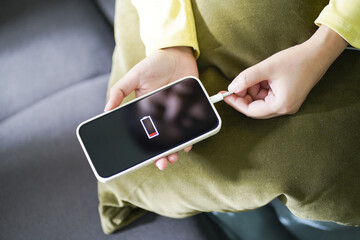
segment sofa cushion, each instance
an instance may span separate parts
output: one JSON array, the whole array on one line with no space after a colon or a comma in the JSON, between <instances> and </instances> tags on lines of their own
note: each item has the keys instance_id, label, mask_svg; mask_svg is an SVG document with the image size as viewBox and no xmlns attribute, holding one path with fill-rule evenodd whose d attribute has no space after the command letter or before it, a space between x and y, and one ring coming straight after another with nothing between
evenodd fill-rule
<instances>
[{"instance_id":1,"label":"sofa cushion","mask_svg":"<svg viewBox=\"0 0 360 240\"><path fill-rule=\"evenodd\" d=\"M114 236L106 236L101 229L97 208L98 203L96 189L96 180L76 138L75 129L80 122L100 113L103 111L106 90L109 73L85 81L60 91L13 115L0 123L0 184L1 188L0 207L1 216L0 221L0 239L65 239L69 240L96 239L169 239L225 239L221 230L204 216L178 220L166 218L153 214L147 215Z\"/></svg>"},{"instance_id":2,"label":"sofa cushion","mask_svg":"<svg viewBox=\"0 0 360 240\"><path fill-rule=\"evenodd\" d=\"M106 74L62 90L13 115L0 123L0 182L2 191L0 201L1 210L0 227L0 239L90 239L92 235L97 236L103 236L97 214L96 183L86 160L76 139L75 130L78 123L85 119L102 112L108 75Z\"/></svg>"},{"instance_id":3,"label":"sofa cushion","mask_svg":"<svg viewBox=\"0 0 360 240\"><path fill-rule=\"evenodd\" d=\"M115 5L115 0L96 0L96 4L97 3L99 7L102 11L105 17L113 27L114 23Z\"/></svg>"},{"instance_id":4,"label":"sofa cushion","mask_svg":"<svg viewBox=\"0 0 360 240\"><path fill-rule=\"evenodd\" d=\"M0 14L1 18L0 31L0 74L1 78L0 99L0 121L36 102L60 90L73 84L110 71L112 53L114 46L112 26L102 17L101 12L93 1L73 0L33 0L29 1L25 0L13 1L8 0L1 3Z\"/></svg>"}]
</instances>

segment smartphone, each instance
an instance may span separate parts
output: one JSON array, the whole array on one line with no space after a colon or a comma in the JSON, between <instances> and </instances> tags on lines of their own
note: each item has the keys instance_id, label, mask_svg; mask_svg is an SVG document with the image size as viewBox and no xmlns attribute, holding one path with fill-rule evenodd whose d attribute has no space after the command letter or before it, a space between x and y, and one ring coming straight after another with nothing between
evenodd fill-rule
<instances>
[{"instance_id":1,"label":"smartphone","mask_svg":"<svg viewBox=\"0 0 360 240\"><path fill-rule=\"evenodd\" d=\"M202 83L196 77L185 77L123 105L109 112L101 114L80 124L77 129L77 136L94 173L98 181L105 182L128 173L153 162L160 158L176 152L204 139L218 132L221 127L221 120Z\"/></svg>"}]
</instances>

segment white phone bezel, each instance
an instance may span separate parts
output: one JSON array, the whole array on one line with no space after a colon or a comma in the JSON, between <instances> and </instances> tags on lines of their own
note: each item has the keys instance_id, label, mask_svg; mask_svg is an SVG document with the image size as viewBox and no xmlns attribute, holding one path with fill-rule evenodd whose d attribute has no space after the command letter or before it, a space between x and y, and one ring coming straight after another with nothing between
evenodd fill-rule
<instances>
[{"instance_id":1,"label":"white phone bezel","mask_svg":"<svg viewBox=\"0 0 360 240\"><path fill-rule=\"evenodd\" d=\"M120 176L127 174L147 165L154 162L160 158L179 151L200 141L217 133L221 128L222 122L220 117L216 109L203 85L199 79L195 77L191 76L186 77L182 78L164 86L160 88L126 103L108 112L100 114L83 122L79 124L76 131L77 137L85 154L92 169L97 179L101 182L105 183ZM85 124L96 119L108 114L134 102L138 101L152 94L160 91L168 87L188 78L195 79L199 83L207 98L219 122L218 126L214 129L204 134L193 139L178 146L160 154L142 162L130 168L109 177L101 177L98 173L92 162L90 157L80 136L79 132L81 127Z\"/></svg>"}]
</instances>

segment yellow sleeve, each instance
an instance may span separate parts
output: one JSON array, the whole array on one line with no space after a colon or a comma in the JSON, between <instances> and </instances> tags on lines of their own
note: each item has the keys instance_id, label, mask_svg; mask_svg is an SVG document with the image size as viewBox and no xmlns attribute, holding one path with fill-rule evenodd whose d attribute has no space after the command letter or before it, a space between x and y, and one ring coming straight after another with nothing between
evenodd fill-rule
<instances>
[{"instance_id":1,"label":"yellow sleeve","mask_svg":"<svg viewBox=\"0 0 360 240\"><path fill-rule=\"evenodd\" d=\"M148 55L155 50L168 47L181 46L188 46L193 48L196 59L200 55L196 34L195 23L190 0L132 0L132 3L138 11L140 23L140 36L146 48L146 54Z\"/></svg>"},{"instance_id":2,"label":"yellow sleeve","mask_svg":"<svg viewBox=\"0 0 360 240\"><path fill-rule=\"evenodd\" d=\"M348 43L357 48L360 48L360 0L330 0L329 4L326 6L315 21L315 24L319 26L323 24L335 31L347 41Z\"/></svg>"}]
</instances>

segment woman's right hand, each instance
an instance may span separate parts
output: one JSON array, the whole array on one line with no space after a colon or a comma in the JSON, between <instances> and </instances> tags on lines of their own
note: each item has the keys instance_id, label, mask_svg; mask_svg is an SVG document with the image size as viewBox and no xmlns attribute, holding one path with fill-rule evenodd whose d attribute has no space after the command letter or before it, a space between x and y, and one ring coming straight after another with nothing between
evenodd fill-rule
<instances>
[{"instance_id":1,"label":"woman's right hand","mask_svg":"<svg viewBox=\"0 0 360 240\"><path fill-rule=\"evenodd\" d=\"M135 91L135 96L138 97L157 89L171 82L187 76L194 76L198 77L198 70L195 57L194 56L192 48L188 47L172 47L159 50L156 51L144 59L136 65L110 89L110 96L104 110L106 112L111 110L119 106L125 97L129 95L133 91ZM166 157L156 160L155 165L161 170L166 169L168 162L175 163L178 159L178 154L174 153ZM184 149L186 153L191 150L191 146Z\"/></svg>"}]
</instances>

